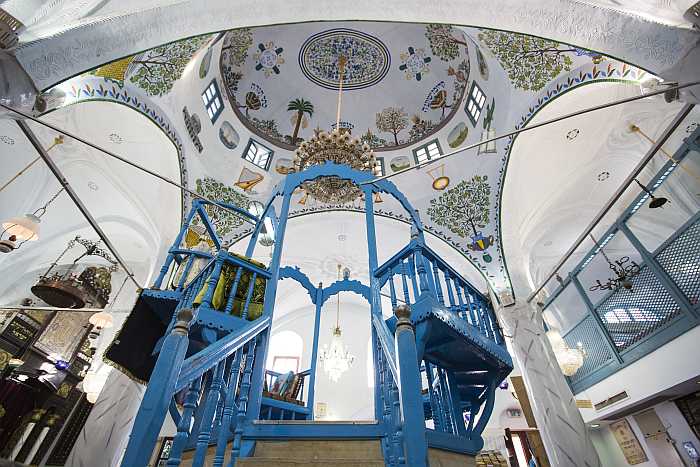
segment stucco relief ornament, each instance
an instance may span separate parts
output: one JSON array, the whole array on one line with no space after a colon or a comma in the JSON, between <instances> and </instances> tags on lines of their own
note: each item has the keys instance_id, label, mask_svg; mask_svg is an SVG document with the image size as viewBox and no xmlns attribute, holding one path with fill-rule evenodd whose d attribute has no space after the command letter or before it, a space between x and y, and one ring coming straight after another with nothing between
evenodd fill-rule
<instances>
[{"instance_id":1,"label":"stucco relief ornament","mask_svg":"<svg viewBox=\"0 0 700 467\"><path fill-rule=\"evenodd\" d=\"M270 41L264 44L262 43L258 44L259 51L255 53L253 57L256 61L256 65L255 69L258 71L263 71L266 77L280 74L279 66L284 64L285 60L282 56L283 51L283 47L275 47L274 42Z\"/></svg>"}]
</instances>

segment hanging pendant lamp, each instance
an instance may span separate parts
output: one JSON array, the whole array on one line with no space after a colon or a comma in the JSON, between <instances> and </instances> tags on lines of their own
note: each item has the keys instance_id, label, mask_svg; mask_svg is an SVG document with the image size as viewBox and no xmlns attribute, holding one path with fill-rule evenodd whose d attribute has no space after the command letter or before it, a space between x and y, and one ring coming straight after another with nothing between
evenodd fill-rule
<instances>
[{"instance_id":1,"label":"hanging pendant lamp","mask_svg":"<svg viewBox=\"0 0 700 467\"><path fill-rule=\"evenodd\" d=\"M338 382L340 378L352 365L355 359L354 355L350 354L347 348L342 341L342 332L339 324L340 308L340 298L338 294L337 299L336 324L333 330L333 334L330 347L325 346L320 354L320 359L323 365L324 370L331 381ZM342 266L338 263L338 279L341 280L341 270ZM349 271L347 267L343 275L346 280L349 276Z\"/></svg>"}]
</instances>

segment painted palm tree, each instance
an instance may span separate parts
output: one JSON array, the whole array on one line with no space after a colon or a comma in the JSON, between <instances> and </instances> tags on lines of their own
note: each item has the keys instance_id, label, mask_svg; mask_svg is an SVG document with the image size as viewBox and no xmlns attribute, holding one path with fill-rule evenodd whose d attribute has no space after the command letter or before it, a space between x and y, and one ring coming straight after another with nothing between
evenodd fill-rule
<instances>
[{"instance_id":1,"label":"painted palm tree","mask_svg":"<svg viewBox=\"0 0 700 467\"><path fill-rule=\"evenodd\" d=\"M293 100L289 102L287 111L293 111L297 112L296 120L294 129L292 137L292 144L296 144L298 134L302 121L304 114L308 114L310 118L314 113L314 108L312 103L302 98L298 98Z\"/></svg>"}]
</instances>

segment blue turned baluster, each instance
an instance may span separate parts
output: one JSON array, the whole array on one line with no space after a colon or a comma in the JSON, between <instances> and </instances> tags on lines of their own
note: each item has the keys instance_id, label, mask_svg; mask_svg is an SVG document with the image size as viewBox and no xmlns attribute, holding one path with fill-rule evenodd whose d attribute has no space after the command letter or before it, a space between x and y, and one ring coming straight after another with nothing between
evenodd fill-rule
<instances>
[{"instance_id":1,"label":"blue turned baluster","mask_svg":"<svg viewBox=\"0 0 700 467\"><path fill-rule=\"evenodd\" d=\"M231 458L227 467L233 467L240 454L245 421L248 407L249 393L251 385L251 377L254 360L255 350L257 338L254 338L247 346L245 358L245 365L241 380L240 390L237 407L236 422L232 446Z\"/></svg>"},{"instance_id":2,"label":"blue turned baluster","mask_svg":"<svg viewBox=\"0 0 700 467\"><path fill-rule=\"evenodd\" d=\"M454 283L458 301L458 313L460 317L464 320L468 321L465 311L466 307L463 299L461 291L461 287L456 278L455 277Z\"/></svg>"},{"instance_id":3,"label":"blue turned baluster","mask_svg":"<svg viewBox=\"0 0 700 467\"><path fill-rule=\"evenodd\" d=\"M217 283L220 277L224 261L224 253L220 252L217 256L215 260L213 270L210 276L207 280L207 289L203 299L200 306L204 308L211 308L212 302L213 297Z\"/></svg>"},{"instance_id":4,"label":"blue turned baluster","mask_svg":"<svg viewBox=\"0 0 700 467\"><path fill-rule=\"evenodd\" d=\"M458 314L459 310L457 306L452 288L451 278L451 274L447 271L443 271L445 279L445 285L447 290L447 294L449 302L449 308L453 313Z\"/></svg>"},{"instance_id":5,"label":"blue turned baluster","mask_svg":"<svg viewBox=\"0 0 700 467\"><path fill-rule=\"evenodd\" d=\"M183 412L181 416L180 423L178 423L176 435L174 437L169 457L166 465L170 467L176 467L180 465L183 450L188 439L194 410L196 408L200 393L202 378L200 377L191 382L185 397L183 405Z\"/></svg>"},{"instance_id":6,"label":"blue turned baluster","mask_svg":"<svg viewBox=\"0 0 700 467\"><path fill-rule=\"evenodd\" d=\"M408 285L407 281L408 269L406 262L402 260L401 263L401 276L403 291L404 299L405 303L410 303L410 297ZM417 299L418 295L418 291L416 288L414 291L414 295Z\"/></svg>"},{"instance_id":7,"label":"blue turned baluster","mask_svg":"<svg viewBox=\"0 0 700 467\"><path fill-rule=\"evenodd\" d=\"M397 305L397 300L394 282L394 277L391 271L389 273L389 279L388 279L390 291L390 297L392 309L396 307Z\"/></svg>"},{"instance_id":8,"label":"blue turned baluster","mask_svg":"<svg viewBox=\"0 0 700 467\"><path fill-rule=\"evenodd\" d=\"M208 445L212 434L213 424L220 395L223 384L223 378L225 367L225 360L221 360L217 365L213 373L213 378L205 397L205 406L201 422L192 466L195 467L200 467L204 465Z\"/></svg>"},{"instance_id":9,"label":"blue turned baluster","mask_svg":"<svg viewBox=\"0 0 700 467\"><path fill-rule=\"evenodd\" d=\"M242 310L241 318L245 320L247 319L249 306L252 298L254 288L257 277L257 273L253 273L252 277L250 280L249 287L247 293L243 311Z\"/></svg>"},{"instance_id":10,"label":"blue turned baluster","mask_svg":"<svg viewBox=\"0 0 700 467\"><path fill-rule=\"evenodd\" d=\"M235 298L241 277L242 276L243 268L239 266L237 269L235 277L230 290L226 305L224 311L225 314L228 315L232 313Z\"/></svg>"},{"instance_id":11,"label":"blue turned baluster","mask_svg":"<svg viewBox=\"0 0 700 467\"><path fill-rule=\"evenodd\" d=\"M476 307L477 305L475 304L474 295L469 292L467 296L469 302L468 307L469 305L469 311L470 321L473 326L480 328L481 323L477 318Z\"/></svg>"},{"instance_id":12,"label":"blue turned baluster","mask_svg":"<svg viewBox=\"0 0 700 467\"><path fill-rule=\"evenodd\" d=\"M434 280L433 282L435 286L436 295L438 300L440 304L445 305L445 303L439 275L439 270L436 262L432 262L432 272Z\"/></svg>"},{"instance_id":13,"label":"blue turned baluster","mask_svg":"<svg viewBox=\"0 0 700 467\"><path fill-rule=\"evenodd\" d=\"M389 379L389 398L391 406L392 448L392 454L394 465L399 465L406 462L403 449L403 432L401 420L401 410L399 394L399 390L390 372L386 374Z\"/></svg>"},{"instance_id":14,"label":"blue turned baluster","mask_svg":"<svg viewBox=\"0 0 700 467\"><path fill-rule=\"evenodd\" d=\"M417 274L415 262L413 254L406 259L407 270L408 268L408 274L411 279L412 289L414 296L414 301L417 300L420 295L420 289L418 285ZM405 303L409 303L408 301Z\"/></svg>"},{"instance_id":15,"label":"blue turned baluster","mask_svg":"<svg viewBox=\"0 0 700 467\"><path fill-rule=\"evenodd\" d=\"M419 286L421 295L428 292L430 289L430 285L428 279L429 276L426 271L425 262L419 247L414 248L414 259L416 266L417 272L419 279Z\"/></svg>"}]
</instances>

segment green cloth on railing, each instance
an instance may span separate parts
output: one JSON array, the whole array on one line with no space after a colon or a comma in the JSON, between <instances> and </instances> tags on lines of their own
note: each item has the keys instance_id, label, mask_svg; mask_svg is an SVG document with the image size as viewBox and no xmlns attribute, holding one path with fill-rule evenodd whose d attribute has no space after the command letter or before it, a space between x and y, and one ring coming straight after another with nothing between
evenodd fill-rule
<instances>
[{"instance_id":1,"label":"green cloth on railing","mask_svg":"<svg viewBox=\"0 0 700 467\"><path fill-rule=\"evenodd\" d=\"M224 311L230 295L236 276L239 266L226 262L224 262L221 273L216 285L212 298L212 308L219 311ZM255 280L251 297L248 309L247 319L250 321L254 320L261 316L263 311L265 290L266 286L266 279L258 275ZM243 268L241 275L233 301L232 314L239 317L241 316L245 305L248 292L253 274L250 270ZM195 298L193 303L196 307L201 304L208 289L210 273L203 286ZM233 255L240 259L258 267L265 268L263 264L248 258L237 255Z\"/></svg>"}]
</instances>

